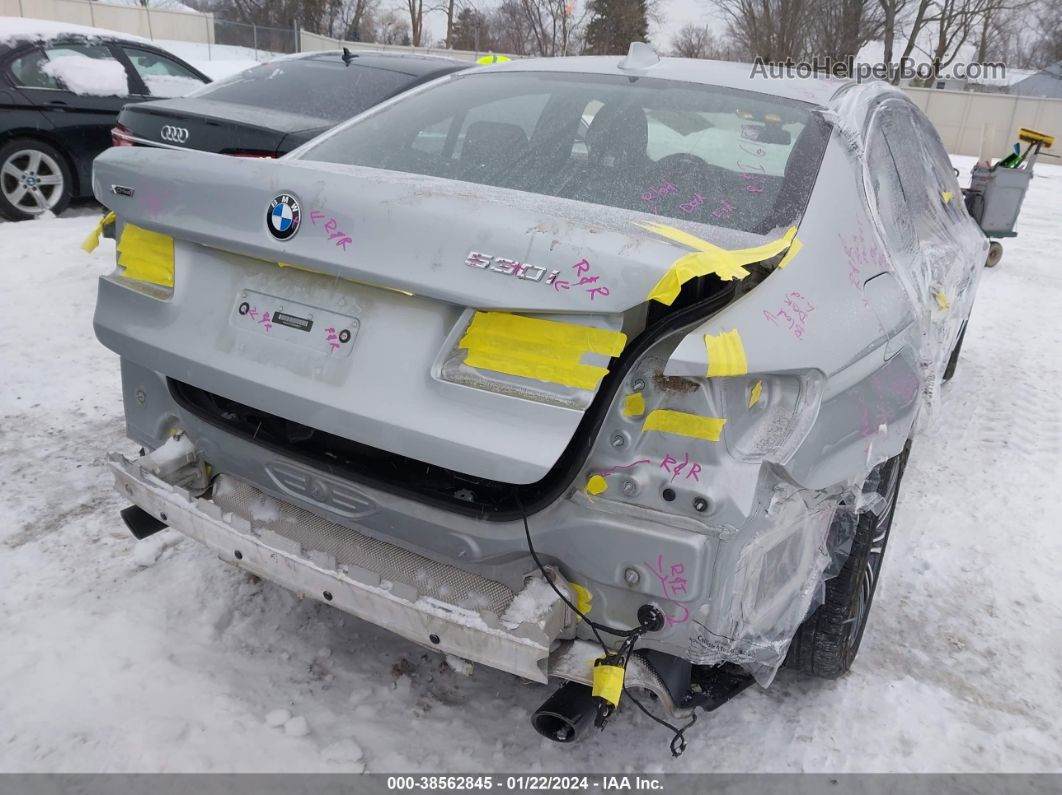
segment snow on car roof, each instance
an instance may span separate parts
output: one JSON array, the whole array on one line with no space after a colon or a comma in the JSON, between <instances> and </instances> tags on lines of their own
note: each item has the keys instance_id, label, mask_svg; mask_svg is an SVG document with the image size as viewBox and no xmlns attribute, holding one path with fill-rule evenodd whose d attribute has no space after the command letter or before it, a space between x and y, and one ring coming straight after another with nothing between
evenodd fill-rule
<instances>
[{"instance_id":1,"label":"snow on car roof","mask_svg":"<svg viewBox=\"0 0 1062 795\"><path fill-rule=\"evenodd\" d=\"M579 56L573 57L524 59L484 66L471 71L532 71L622 75L628 77L636 75L751 91L823 106L843 88L853 82L830 77L767 77L754 75L752 64L709 60L662 57L655 65L637 69L620 69L619 65L623 58L614 56Z\"/></svg>"},{"instance_id":2,"label":"snow on car roof","mask_svg":"<svg viewBox=\"0 0 1062 795\"><path fill-rule=\"evenodd\" d=\"M0 44L9 44L13 42L30 40L41 41L48 41L67 36L80 36L88 38L110 38L149 44L154 44L150 40L137 36L102 28L98 28L51 20L17 17L0 17Z\"/></svg>"}]
</instances>

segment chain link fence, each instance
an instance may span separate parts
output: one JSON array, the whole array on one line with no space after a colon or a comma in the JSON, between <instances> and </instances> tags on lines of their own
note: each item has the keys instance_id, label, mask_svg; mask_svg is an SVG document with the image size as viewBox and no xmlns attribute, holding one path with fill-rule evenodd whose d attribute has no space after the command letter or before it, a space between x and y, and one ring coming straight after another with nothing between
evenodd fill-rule
<instances>
[{"instance_id":1,"label":"chain link fence","mask_svg":"<svg viewBox=\"0 0 1062 795\"><path fill-rule=\"evenodd\" d=\"M214 36L213 44L239 46L254 50L256 60L261 54L278 53L290 54L300 50L300 40L298 27L283 28L263 26L219 19L215 17L213 26Z\"/></svg>"}]
</instances>

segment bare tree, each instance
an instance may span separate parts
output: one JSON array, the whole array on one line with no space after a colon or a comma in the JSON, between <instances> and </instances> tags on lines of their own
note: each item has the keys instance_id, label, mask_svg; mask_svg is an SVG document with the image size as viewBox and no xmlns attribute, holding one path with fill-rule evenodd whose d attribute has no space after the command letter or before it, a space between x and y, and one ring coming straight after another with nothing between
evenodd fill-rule
<instances>
[{"instance_id":1,"label":"bare tree","mask_svg":"<svg viewBox=\"0 0 1062 795\"><path fill-rule=\"evenodd\" d=\"M890 65L893 60L893 54L898 24L908 4L908 0L878 0L881 16L881 32L883 43L883 62Z\"/></svg>"},{"instance_id":2,"label":"bare tree","mask_svg":"<svg viewBox=\"0 0 1062 795\"><path fill-rule=\"evenodd\" d=\"M678 32L672 42L672 49L674 54L679 57L709 59L722 59L725 55L724 50L717 38L707 26L697 26L691 23L686 23Z\"/></svg>"},{"instance_id":3,"label":"bare tree","mask_svg":"<svg viewBox=\"0 0 1062 795\"><path fill-rule=\"evenodd\" d=\"M421 46L421 42L423 30L424 14L424 0L405 0L409 16L410 24L411 42L413 46Z\"/></svg>"},{"instance_id":4,"label":"bare tree","mask_svg":"<svg viewBox=\"0 0 1062 795\"><path fill-rule=\"evenodd\" d=\"M492 46L498 52L525 55L531 53L531 30L520 0L503 0L499 5L487 13L487 21L491 32Z\"/></svg>"},{"instance_id":5,"label":"bare tree","mask_svg":"<svg viewBox=\"0 0 1062 795\"><path fill-rule=\"evenodd\" d=\"M1017 52L1019 39L1023 30L1034 31L1043 31L1042 23L1046 20L1062 18L1062 7L1056 3L1052 6L1032 0L986 0L977 25L977 46L975 60L983 64L991 59L1003 62L1009 61L1013 52ZM1042 24L1033 26L1027 24L1028 18L1037 18Z\"/></svg>"},{"instance_id":6,"label":"bare tree","mask_svg":"<svg viewBox=\"0 0 1062 795\"><path fill-rule=\"evenodd\" d=\"M925 53L929 56L932 69L932 79L939 77L941 71L952 63L963 46L971 36L992 0L937 0L935 12L926 26L931 34L930 49Z\"/></svg>"},{"instance_id":7,"label":"bare tree","mask_svg":"<svg viewBox=\"0 0 1062 795\"><path fill-rule=\"evenodd\" d=\"M530 35L531 52L536 55L550 57L569 54L576 50L574 46L575 40L580 37L587 13L585 9L580 12L576 10L575 0L518 0Z\"/></svg>"},{"instance_id":8,"label":"bare tree","mask_svg":"<svg viewBox=\"0 0 1062 795\"><path fill-rule=\"evenodd\" d=\"M342 18L345 30L343 38L354 41L368 41L366 34L370 32L366 28L367 17L371 18L379 4L379 0L348 0L344 4L344 9Z\"/></svg>"},{"instance_id":9,"label":"bare tree","mask_svg":"<svg viewBox=\"0 0 1062 795\"><path fill-rule=\"evenodd\" d=\"M407 45L411 43L410 27L408 21L401 16L394 10L387 10L380 15L376 27L376 41L385 44L400 44Z\"/></svg>"},{"instance_id":10,"label":"bare tree","mask_svg":"<svg viewBox=\"0 0 1062 795\"><path fill-rule=\"evenodd\" d=\"M1062 8L1056 0L1043 0L1037 6L1030 10L1030 15L1037 19L1038 24L1032 27L1029 43L1022 43L1019 57L1023 59L1023 68L1043 69L1062 60Z\"/></svg>"},{"instance_id":11,"label":"bare tree","mask_svg":"<svg viewBox=\"0 0 1062 795\"><path fill-rule=\"evenodd\" d=\"M849 72L860 49L868 42L882 36L884 27L884 16L878 0L834 0L816 7L811 34L810 50L814 54L847 64Z\"/></svg>"},{"instance_id":12,"label":"bare tree","mask_svg":"<svg viewBox=\"0 0 1062 795\"><path fill-rule=\"evenodd\" d=\"M809 23L819 7L810 0L713 0L727 24L728 33L749 56L761 58L766 61L783 61L788 58L800 58L807 53Z\"/></svg>"},{"instance_id":13,"label":"bare tree","mask_svg":"<svg viewBox=\"0 0 1062 795\"><path fill-rule=\"evenodd\" d=\"M918 39L926 25L934 19L933 8L934 0L915 0L914 14L907 31L907 40L900 61L904 61L909 58L917 45ZM898 70L893 76L892 80L894 84L899 82L900 76ZM886 61L891 63L891 58Z\"/></svg>"}]
</instances>

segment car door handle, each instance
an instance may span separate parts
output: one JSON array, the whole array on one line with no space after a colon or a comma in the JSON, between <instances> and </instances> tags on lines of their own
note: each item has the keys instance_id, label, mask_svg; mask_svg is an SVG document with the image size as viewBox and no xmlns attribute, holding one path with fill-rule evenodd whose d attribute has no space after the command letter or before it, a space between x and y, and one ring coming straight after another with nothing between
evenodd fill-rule
<instances>
[{"instance_id":1,"label":"car door handle","mask_svg":"<svg viewBox=\"0 0 1062 795\"><path fill-rule=\"evenodd\" d=\"M69 104L65 101L61 100L52 100L45 103L50 106L61 107L65 108Z\"/></svg>"}]
</instances>

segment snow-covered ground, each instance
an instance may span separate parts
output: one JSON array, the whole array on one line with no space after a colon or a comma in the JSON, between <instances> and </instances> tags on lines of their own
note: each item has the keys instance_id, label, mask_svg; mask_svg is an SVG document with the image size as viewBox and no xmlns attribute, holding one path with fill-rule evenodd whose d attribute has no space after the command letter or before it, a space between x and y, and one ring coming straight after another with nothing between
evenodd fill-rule
<instances>
[{"instance_id":1,"label":"snow-covered ground","mask_svg":"<svg viewBox=\"0 0 1062 795\"><path fill-rule=\"evenodd\" d=\"M985 272L956 378L944 391L941 424L915 443L870 624L855 671L838 682L809 681L783 671L768 690L750 690L688 731L690 748L679 761L669 758L667 733L630 708L621 709L606 731L574 746L557 746L533 734L527 716L551 692L478 666L470 677L457 674L439 655L233 569L171 531L136 544L117 518L123 503L96 460L107 450L132 448L124 439L117 359L94 340L91 323L96 277L112 269L112 242L88 256L77 247L99 213L0 226L0 767L0 771L489 771L494 770L695 771L1062 771L1062 534L1054 499L1062 482L1062 226L1062 166L1039 168L1018 229L999 268ZM971 160L955 159L965 174Z\"/></svg>"},{"instance_id":2,"label":"snow-covered ground","mask_svg":"<svg viewBox=\"0 0 1062 795\"><path fill-rule=\"evenodd\" d=\"M281 56L281 54L234 45L207 44L203 43L159 39L152 43L176 55L215 80L222 79L252 66L260 62L268 61Z\"/></svg>"}]
</instances>

